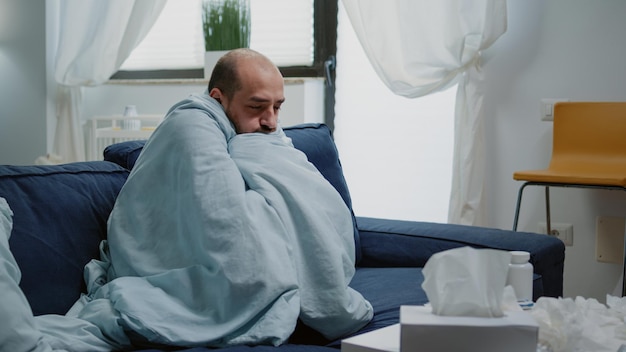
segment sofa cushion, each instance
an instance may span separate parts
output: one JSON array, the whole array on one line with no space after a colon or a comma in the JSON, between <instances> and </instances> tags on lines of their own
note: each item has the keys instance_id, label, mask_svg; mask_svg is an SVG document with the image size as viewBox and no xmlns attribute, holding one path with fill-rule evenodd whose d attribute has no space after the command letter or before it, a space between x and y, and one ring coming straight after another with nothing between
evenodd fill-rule
<instances>
[{"instance_id":1,"label":"sofa cushion","mask_svg":"<svg viewBox=\"0 0 626 352\"><path fill-rule=\"evenodd\" d=\"M22 273L20 285L28 300L35 315L52 313L64 314L84 291L83 267L91 258L99 258L99 244L106 236L106 223L116 197L127 177L128 171L113 163L99 161L49 166L0 166L0 197L5 198L14 213L12 230L9 245Z\"/></svg>"},{"instance_id":2,"label":"sofa cushion","mask_svg":"<svg viewBox=\"0 0 626 352\"><path fill-rule=\"evenodd\" d=\"M302 324L298 325L290 340L293 344L325 345L331 347L339 347L343 339L385 327L399 322L399 306L404 305L422 305L428 302L426 295L421 286L423 279L422 268L403 267L385 268L368 268L358 267L349 286L361 293L372 305L374 312L374 316L368 324L357 332L333 341L326 340L322 335Z\"/></svg>"},{"instance_id":3,"label":"sofa cushion","mask_svg":"<svg viewBox=\"0 0 626 352\"><path fill-rule=\"evenodd\" d=\"M302 124L284 128L285 134L292 139L294 146L306 154L308 159L333 186L339 193L352 214L356 254L356 262L359 263L361 256L361 249L358 229L357 229L349 192L344 176L337 149L330 130L325 124ZM111 145L105 148L104 153L104 160L114 162L131 171L146 141L129 141Z\"/></svg>"},{"instance_id":4,"label":"sofa cushion","mask_svg":"<svg viewBox=\"0 0 626 352\"><path fill-rule=\"evenodd\" d=\"M361 293L372 305L374 310L374 318L362 329L355 335L379 329L394 324L399 323L399 309L401 305L422 305L428 302L425 292L422 290L421 285L424 279L421 268L396 267L398 268L358 268L350 286ZM330 344L333 346L340 346L340 339Z\"/></svg>"}]
</instances>

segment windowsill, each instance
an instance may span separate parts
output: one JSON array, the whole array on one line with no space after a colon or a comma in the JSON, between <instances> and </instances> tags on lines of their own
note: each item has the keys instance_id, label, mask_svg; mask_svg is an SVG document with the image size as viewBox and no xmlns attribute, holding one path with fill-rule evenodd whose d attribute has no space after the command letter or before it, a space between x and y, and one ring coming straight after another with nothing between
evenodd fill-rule
<instances>
[{"instance_id":1,"label":"windowsill","mask_svg":"<svg viewBox=\"0 0 626 352\"><path fill-rule=\"evenodd\" d=\"M196 79L121 79L109 80L104 84L115 85L208 85L208 79L200 78ZM284 79L285 85L301 84L306 81L315 80L323 80L323 78L317 77L309 77L303 78L289 77Z\"/></svg>"}]
</instances>

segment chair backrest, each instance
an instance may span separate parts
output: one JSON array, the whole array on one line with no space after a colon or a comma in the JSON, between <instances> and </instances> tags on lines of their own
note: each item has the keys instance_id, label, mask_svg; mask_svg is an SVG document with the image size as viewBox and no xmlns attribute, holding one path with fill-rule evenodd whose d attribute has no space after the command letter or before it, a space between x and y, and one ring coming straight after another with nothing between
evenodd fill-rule
<instances>
[{"instance_id":1,"label":"chair backrest","mask_svg":"<svg viewBox=\"0 0 626 352\"><path fill-rule=\"evenodd\" d=\"M554 111L553 147L550 168L577 167L586 169L590 167L615 168L626 168L626 102L563 102L555 104Z\"/></svg>"}]
</instances>

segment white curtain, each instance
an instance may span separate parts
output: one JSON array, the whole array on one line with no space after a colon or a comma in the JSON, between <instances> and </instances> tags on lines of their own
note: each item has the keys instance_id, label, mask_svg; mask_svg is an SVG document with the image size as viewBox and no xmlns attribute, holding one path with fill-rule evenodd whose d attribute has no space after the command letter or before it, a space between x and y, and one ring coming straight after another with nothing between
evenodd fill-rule
<instances>
[{"instance_id":1,"label":"white curtain","mask_svg":"<svg viewBox=\"0 0 626 352\"><path fill-rule=\"evenodd\" d=\"M99 85L108 80L118 69L131 52L143 39L158 17L167 0L59 0L57 11L58 31L55 67L55 79L58 84L57 101L57 122L55 138L53 145L54 152L63 158L63 162L84 161L85 157L81 119L82 87Z\"/></svg>"},{"instance_id":2,"label":"white curtain","mask_svg":"<svg viewBox=\"0 0 626 352\"><path fill-rule=\"evenodd\" d=\"M448 219L450 223L485 225L484 213L483 188L485 162L484 150L482 74L480 67L481 51L492 45L506 30L506 0L343 0L344 7L368 58L380 78L394 93L410 98L418 97L442 90L458 83L455 114L455 127L452 186Z\"/></svg>"}]
</instances>

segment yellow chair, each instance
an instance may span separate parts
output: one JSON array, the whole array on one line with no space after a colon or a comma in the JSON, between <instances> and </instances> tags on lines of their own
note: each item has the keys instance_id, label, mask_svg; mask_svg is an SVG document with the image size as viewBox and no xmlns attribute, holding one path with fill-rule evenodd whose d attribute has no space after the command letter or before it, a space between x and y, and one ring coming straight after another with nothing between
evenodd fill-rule
<instances>
[{"instance_id":1,"label":"yellow chair","mask_svg":"<svg viewBox=\"0 0 626 352\"><path fill-rule=\"evenodd\" d=\"M526 181L519 189L514 221L513 230L517 229L523 190L528 185L545 186L546 216L547 233L551 234L550 219L550 206L549 187L569 187L619 190L626 191L626 102L562 102L555 104L553 114L554 118L552 155L548 168L540 170L517 171L512 175L515 180ZM625 280L622 293L626 293L626 280ZM626 260L624 266L624 274L626 277Z\"/></svg>"}]
</instances>

